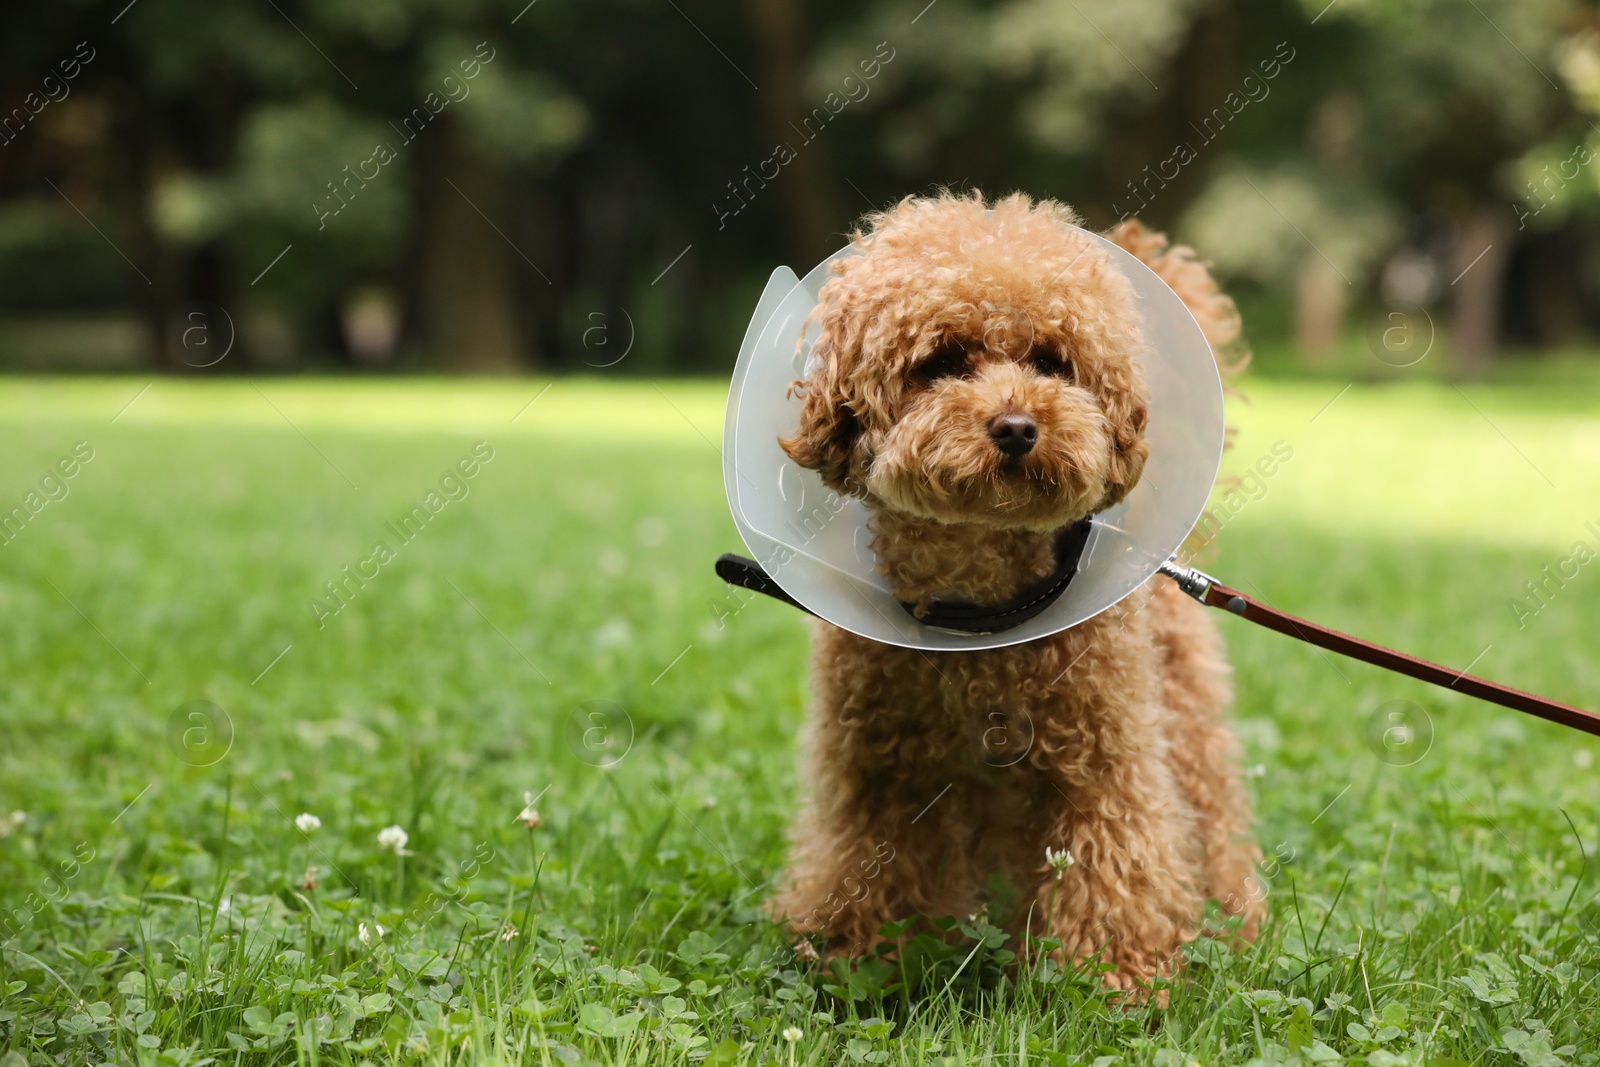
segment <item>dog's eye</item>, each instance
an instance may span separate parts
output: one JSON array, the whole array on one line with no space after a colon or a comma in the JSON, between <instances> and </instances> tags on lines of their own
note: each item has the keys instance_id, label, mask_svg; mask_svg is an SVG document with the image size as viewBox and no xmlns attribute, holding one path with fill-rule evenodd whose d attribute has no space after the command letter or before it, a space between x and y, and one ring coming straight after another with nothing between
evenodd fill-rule
<instances>
[{"instance_id":1,"label":"dog's eye","mask_svg":"<svg viewBox=\"0 0 1600 1067\"><path fill-rule=\"evenodd\" d=\"M959 342L950 341L944 343L929 356L916 366L915 373L921 380L930 382L943 378L964 376L968 369L968 352Z\"/></svg>"},{"instance_id":2,"label":"dog's eye","mask_svg":"<svg viewBox=\"0 0 1600 1067\"><path fill-rule=\"evenodd\" d=\"M1043 375L1057 377L1071 382L1074 376L1072 362L1064 358L1054 348L1041 345L1033 348L1029 356L1030 363L1037 372Z\"/></svg>"}]
</instances>

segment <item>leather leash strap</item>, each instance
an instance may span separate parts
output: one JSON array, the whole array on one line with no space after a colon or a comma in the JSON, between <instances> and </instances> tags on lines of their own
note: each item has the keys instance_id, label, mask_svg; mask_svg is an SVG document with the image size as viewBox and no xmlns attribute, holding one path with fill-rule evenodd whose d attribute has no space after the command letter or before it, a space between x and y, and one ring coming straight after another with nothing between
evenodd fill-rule
<instances>
[{"instance_id":1,"label":"leather leash strap","mask_svg":"<svg viewBox=\"0 0 1600 1067\"><path fill-rule=\"evenodd\" d=\"M1335 631L1265 605L1198 570L1170 560L1160 566L1159 571L1176 582L1185 593L1207 606L1230 612L1256 624L1313 645L1382 668L1600 737L1600 715L1427 661ZM753 560L727 553L717 560L717 572L725 581L807 610L790 596ZM994 629L1003 629L1019 620L1010 620ZM1075 568L1076 554L1070 555Z\"/></svg>"},{"instance_id":2,"label":"leather leash strap","mask_svg":"<svg viewBox=\"0 0 1600 1067\"><path fill-rule=\"evenodd\" d=\"M729 584L771 597L809 614L815 614L791 596L771 577L757 561L734 553L724 553L716 560L715 569L718 577Z\"/></svg>"},{"instance_id":3,"label":"leather leash strap","mask_svg":"<svg viewBox=\"0 0 1600 1067\"><path fill-rule=\"evenodd\" d=\"M1160 572L1175 580L1184 592L1210 607L1222 609L1264 627L1330 651L1448 689L1456 690L1494 704L1517 710L1600 737L1600 715L1493 682L1355 638L1267 606L1223 584L1203 572L1168 561Z\"/></svg>"}]
</instances>

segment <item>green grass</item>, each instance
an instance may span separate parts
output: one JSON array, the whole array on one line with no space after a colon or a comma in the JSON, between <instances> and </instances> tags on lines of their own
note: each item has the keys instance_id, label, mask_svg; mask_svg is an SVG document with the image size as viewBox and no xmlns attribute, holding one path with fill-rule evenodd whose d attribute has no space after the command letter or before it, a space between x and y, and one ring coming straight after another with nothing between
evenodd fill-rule
<instances>
[{"instance_id":1,"label":"green grass","mask_svg":"<svg viewBox=\"0 0 1600 1067\"><path fill-rule=\"evenodd\" d=\"M1089 975L1016 968L981 917L952 948L917 941L905 973L880 960L842 978L801 962L760 909L784 861L784 826L796 804L795 741L805 699L805 626L787 607L732 598L710 573L715 554L738 547L720 487L718 385L559 381L513 421L545 383L159 381L113 422L145 380L21 380L0 386L0 510L8 509L81 440L95 455L0 554L0 963L0 1065L423 1062L1201 1064L1312 1062L1544 1065L1600 1062L1600 911L1590 862L1600 830L1591 739L1344 660L1220 616L1237 670L1239 727L1251 767L1274 919L1254 947L1197 942L1166 1011L1109 1006ZM1596 563L1586 567L1520 628L1509 601L1600 521L1600 397L1574 388L1358 383L1327 408L1344 383L1253 381L1232 416L1243 432L1226 465L1237 474L1281 439L1295 454L1228 521L1201 564L1233 584L1332 625L1584 706L1600 706ZM480 440L494 456L408 545L387 530ZM336 615L319 620L310 602L384 538L397 553ZM1368 736L1396 708L1411 716L1414 742L1396 753ZM377 832L393 824L409 832L405 856L378 847ZM538 793L539 829L517 822L526 790ZM293 821L302 811L322 820L309 837ZM227 718L189 718L207 700Z\"/></svg>"}]
</instances>

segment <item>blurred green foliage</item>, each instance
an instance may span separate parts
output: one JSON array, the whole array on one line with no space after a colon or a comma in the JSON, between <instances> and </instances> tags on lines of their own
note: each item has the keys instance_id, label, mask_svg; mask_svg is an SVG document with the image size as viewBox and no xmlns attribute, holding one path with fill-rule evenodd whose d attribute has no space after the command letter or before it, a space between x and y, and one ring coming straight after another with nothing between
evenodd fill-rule
<instances>
[{"instance_id":1,"label":"blurred green foliage","mask_svg":"<svg viewBox=\"0 0 1600 1067\"><path fill-rule=\"evenodd\" d=\"M1321 364L1374 313L1421 306L1437 316L1458 373L1479 371L1502 345L1568 344L1600 324L1600 169L1590 167L1600 107L1600 17L1593 3L1565 0L925 0L533 3L523 0L260 0L216 6L189 0L73 0L0 16L0 320L101 318L135 325L122 355L29 352L0 321L0 367L129 362L180 369L195 363L181 340L196 314L238 340L227 370L347 366L487 370L615 364L617 373L723 369L730 364L752 296L777 262L803 269L837 245L864 213L942 185L1067 199L1096 227L1134 213L1193 242L1262 314L1256 339L1294 343L1300 363Z\"/></svg>"}]
</instances>

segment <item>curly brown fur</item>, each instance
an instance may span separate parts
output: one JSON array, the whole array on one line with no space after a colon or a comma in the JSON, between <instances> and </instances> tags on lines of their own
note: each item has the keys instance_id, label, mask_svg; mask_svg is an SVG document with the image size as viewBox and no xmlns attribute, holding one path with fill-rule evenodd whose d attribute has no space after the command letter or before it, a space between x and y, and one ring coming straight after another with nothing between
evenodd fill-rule
<instances>
[{"instance_id":1,"label":"curly brown fur","mask_svg":"<svg viewBox=\"0 0 1600 1067\"><path fill-rule=\"evenodd\" d=\"M1087 622L1046 638L994 651L929 653L880 644L821 622L816 627L808 751L809 799L793 830L794 864L772 909L802 935L820 937L831 954L862 952L888 920L1006 907L989 892L997 874L1011 889L1007 927L1060 938L1071 960L1098 957L1114 966L1107 983L1131 991L1176 968L1182 943L1199 934L1203 901L1215 897L1251 937L1263 912L1234 742L1224 722L1229 671L1204 608L1157 582ZM995 203L948 195L902 201L852 237L862 254L841 261L821 293L814 370L795 388L803 398L801 426L782 446L835 490L860 495L870 508L879 569L901 601L1002 601L1051 571L1054 531L1117 502L1138 482L1148 452L1141 335L1130 284L1064 205L1014 195ZM1132 223L1108 235L1151 265L1186 300L1217 350L1237 339L1239 317L1193 254ZM1024 455L1005 454L991 430L1004 415L1032 418L1038 438ZM1077 862L1059 874L1046 862L1045 848L1069 849Z\"/></svg>"}]
</instances>

